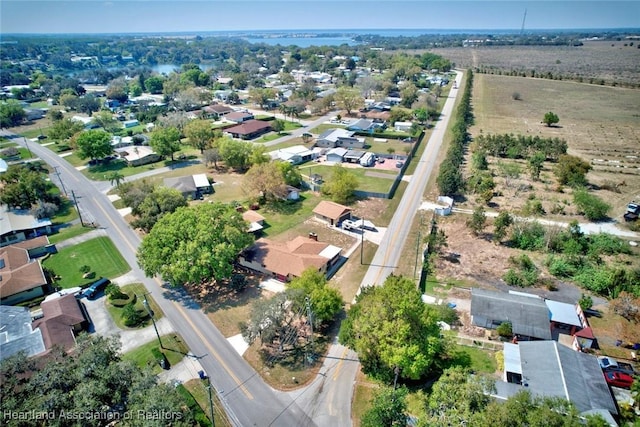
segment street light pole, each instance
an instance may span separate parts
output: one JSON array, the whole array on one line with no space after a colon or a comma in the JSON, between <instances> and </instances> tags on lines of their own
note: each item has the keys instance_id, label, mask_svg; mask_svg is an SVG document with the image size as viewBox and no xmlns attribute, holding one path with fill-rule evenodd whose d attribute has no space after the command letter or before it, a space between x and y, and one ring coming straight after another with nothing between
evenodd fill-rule
<instances>
[{"instance_id":1,"label":"street light pole","mask_svg":"<svg viewBox=\"0 0 640 427\"><path fill-rule=\"evenodd\" d=\"M143 297L143 305L148 313L152 321L153 326L157 336L159 343L161 349L164 349L155 321L154 317L154 313L151 308L149 304L146 295L148 294L144 294Z\"/></svg>"},{"instance_id":2,"label":"street light pole","mask_svg":"<svg viewBox=\"0 0 640 427\"><path fill-rule=\"evenodd\" d=\"M79 210L77 199L75 194L73 190L71 192L74 203L79 216L79 218L82 228L85 225L83 221L80 209Z\"/></svg>"}]
</instances>

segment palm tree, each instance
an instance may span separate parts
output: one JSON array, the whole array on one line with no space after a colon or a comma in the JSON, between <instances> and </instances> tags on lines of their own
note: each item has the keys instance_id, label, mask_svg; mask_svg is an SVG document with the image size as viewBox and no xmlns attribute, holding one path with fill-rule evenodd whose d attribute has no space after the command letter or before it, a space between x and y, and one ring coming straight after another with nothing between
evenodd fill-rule
<instances>
[{"instance_id":1,"label":"palm tree","mask_svg":"<svg viewBox=\"0 0 640 427\"><path fill-rule=\"evenodd\" d=\"M283 103L279 105L279 109L280 113L284 115L285 120L286 120L288 112L289 112L289 107Z\"/></svg>"},{"instance_id":2,"label":"palm tree","mask_svg":"<svg viewBox=\"0 0 640 427\"><path fill-rule=\"evenodd\" d=\"M118 171L114 171L109 174L108 179L110 180L111 184L116 186L119 189L120 185L124 180L124 175L120 174Z\"/></svg>"}]
</instances>

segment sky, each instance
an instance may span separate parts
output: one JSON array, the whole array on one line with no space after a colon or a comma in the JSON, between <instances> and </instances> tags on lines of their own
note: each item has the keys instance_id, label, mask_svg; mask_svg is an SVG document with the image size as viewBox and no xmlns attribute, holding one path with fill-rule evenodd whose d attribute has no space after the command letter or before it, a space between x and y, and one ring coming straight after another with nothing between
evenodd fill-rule
<instances>
[{"instance_id":1,"label":"sky","mask_svg":"<svg viewBox=\"0 0 640 427\"><path fill-rule=\"evenodd\" d=\"M520 29L526 9L525 29L569 29L640 28L640 0L610 1L571 0L567 1L487 0L447 1L425 0L286 0L282 1L262 0L71 0L0 0L0 34L17 33L81 33L190 32L242 30L339 29Z\"/></svg>"}]
</instances>

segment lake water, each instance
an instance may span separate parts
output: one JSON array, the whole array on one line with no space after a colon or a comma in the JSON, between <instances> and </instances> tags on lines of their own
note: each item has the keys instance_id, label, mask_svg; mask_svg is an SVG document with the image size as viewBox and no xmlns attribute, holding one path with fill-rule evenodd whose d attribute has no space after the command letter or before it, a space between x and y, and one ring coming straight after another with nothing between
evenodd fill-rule
<instances>
[{"instance_id":1,"label":"lake water","mask_svg":"<svg viewBox=\"0 0 640 427\"><path fill-rule=\"evenodd\" d=\"M293 45L301 48L305 48L313 46L338 46L343 44L352 45L359 44L349 37L265 37L263 38L244 38L247 42L254 44L262 43L270 45L275 45L288 46Z\"/></svg>"},{"instance_id":2,"label":"lake water","mask_svg":"<svg viewBox=\"0 0 640 427\"><path fill-rule=\"evenodd\" d=\"M161 74L169 74L181 68L180 66L173 64L158 64L150 68L155 72ZM200 68L205 71L214 67L208 64L198 64Z\"/></svg>"}]
</instances>

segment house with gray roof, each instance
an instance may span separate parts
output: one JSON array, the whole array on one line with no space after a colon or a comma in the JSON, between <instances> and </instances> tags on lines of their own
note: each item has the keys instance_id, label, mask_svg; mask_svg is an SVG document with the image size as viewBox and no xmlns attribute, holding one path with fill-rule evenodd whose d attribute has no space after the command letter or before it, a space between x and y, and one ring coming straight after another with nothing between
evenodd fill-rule
<instances>
[{"instance_id":1,"label":"house with gray roof","mask_svg":"<svg viewBox=\"0 0 640 427\"><path fill-rule=\"evenodd\" d=\"M50 220L46 218L40 219L35 217L26 210L19 210L11 209L6 205L0 203L0 247L26 240L41 235L45 235L50 233L52 224Z\"/></svg>"},{"instance_id":2,"label":"house with gray roof","mask_svg":"<svg viewBox=\"0 0 640 427\"><path fill-rule=\"evenodd\" d=\"M32 319L29 309L25 307L17 307L4 305L0 305L0 360L3 360L23 350L28 357L34 356L44 352L46 350L41 330L37 328L32 328Z\"/></svg>"},{"instance_id":3,"label":"house with gray roof","mask_svg":"<svg viewBox=\"0 0 640 427\"><path fill-rule=\"evenodd\" d=\"M321 134L317 139L314 146L316 147L333 148L339 147L346 148L363 148L365 144L365 138L357 138L353 136L355 132L340 128L333 128L335 129L330 129Z\"/></svg>"},{"instance_id":4,"label":"house with gray roof","mask_svg":"<svg viewBox=\"0 0 640 427\"><path fill-rule=\"evenodd\" d=\"M471 315L473 325L489 329L495 329L501 324L507 322L511 323L513 333L523 338L546 340L552 340L550 324L550 313L545 301L539 298L481 289L472 288Z\"/></svg>"},{"instance_id":5,"label":"house with gray roof","mask_svg":"<svg viewBox=\"0 0 640 427\"><path fill-rule=\"evenodd\" d=\"M187 176L164 178L163 182L164 186L170 188L178 190L186 198L196 199L203 194L207 194L212 192L212 188L206 174L196 174Z\"/></svg>"},{"instance_id":6,"label":"house with gray roof","mask_svg":"<svg viewBox=\"0 0 640 427\"><path fill-rule=\"evenodd\" d=\"M504 343L504 366L503 381L496 381L496 391L494 398L506 399L520 391L526 390L535 395L543 397L559 397L571 401L582 415L597 413L601 415L613 425L616 425L612 415L618 415L617 407L603 375L596 356L575 351L554 341L527 341L516 344Z\"/></svg>"}]
</instances>

